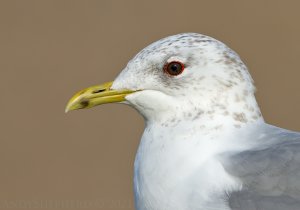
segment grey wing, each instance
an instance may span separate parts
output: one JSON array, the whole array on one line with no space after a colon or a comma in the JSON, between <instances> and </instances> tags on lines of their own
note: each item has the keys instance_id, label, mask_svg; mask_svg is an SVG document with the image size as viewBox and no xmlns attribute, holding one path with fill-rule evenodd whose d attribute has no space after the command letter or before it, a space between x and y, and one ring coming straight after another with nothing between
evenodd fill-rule
<instances>
[{"instance_id":1,"label":"grey wing","mask_svg":"<svg viewBox=\"0 0 300 210\"><path fill-rule=\"evenodd\" d=\"M265 142L249 150L242 152L229 155L223 159L224 168L233 176L240 180L243 184L242 190L228 193L228 201L229 205L232 210L300 210L300 133L292 132L278 128L272 127L261 142Z\"/></svg>"}]
</instances>

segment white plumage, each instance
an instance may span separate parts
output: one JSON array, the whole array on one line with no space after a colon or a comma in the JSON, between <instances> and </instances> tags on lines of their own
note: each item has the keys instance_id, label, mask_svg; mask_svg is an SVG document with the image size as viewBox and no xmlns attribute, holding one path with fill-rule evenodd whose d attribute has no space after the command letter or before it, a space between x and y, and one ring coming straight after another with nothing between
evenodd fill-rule
<instances>
[{"instance_id":1,"label":"white plumage","mask_svg":"<svg viewBox=\"0 0 300 210\"><path fill-rule=\"evenodd\" d=\"M113 83L110 90L117 91L130 90L135 92L127 95L124 102L139 111L145 117L146 125L137 153L134 168L134 182L135 202L137 210L273 210L285 210L300 209L300 134L272 126L265 123L254 96L255 88L247 68L236 53L222 43L210 37L194 33L186 33L165 38L154 43L144 49L133 58L123 70ZM166 73L165 65L173 62L184 65L184 71L176 76ZM80 94L72 100L77 103L76 107L71 103L67 109L75 109L88 107L89 103Z\"/></svg>"}]
</instances>

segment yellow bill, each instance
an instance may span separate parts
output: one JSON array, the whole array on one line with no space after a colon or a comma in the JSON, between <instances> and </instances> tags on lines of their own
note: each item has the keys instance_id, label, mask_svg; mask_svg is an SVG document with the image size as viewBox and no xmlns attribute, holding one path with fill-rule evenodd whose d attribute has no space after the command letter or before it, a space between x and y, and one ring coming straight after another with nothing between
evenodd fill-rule
<instances>
[{"instance_id":1,"label":"yellow bill","mask_svg":"<svg viewBox=\"0 0 300 210\"><path fill-rule=\"evenodd\" d=\"M99 105L108 103L112 103L125 101L125 98L127 95L137 91L127 90L112 90L110 89L112 85L113 82L108 82L101 85L99 85L93 86L82 90L77 93L71 98L66 107L65 112L67 112L73 110L89 108Z\"/></svg>"}]
</instances>

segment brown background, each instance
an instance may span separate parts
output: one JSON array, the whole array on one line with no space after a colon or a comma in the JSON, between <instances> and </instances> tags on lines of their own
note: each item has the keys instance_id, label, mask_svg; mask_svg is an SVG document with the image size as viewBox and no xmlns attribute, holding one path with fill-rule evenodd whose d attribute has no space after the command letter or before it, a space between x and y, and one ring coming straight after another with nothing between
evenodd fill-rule
<instances>
[{"instance_id":1,"label":"brown background","mask_svg":"<svg viewBox=\"0 0 300 210\"><path fill-rule=\"evenodd\" d=\"M233 0L181 1L149 1L101 0L95 1L51 0L6 0L0 0L0 70L1 110L0 127L1 131L0 150L0 209L133 209L132 177L134 156L143 128L143 120L132 108L120 105L107 105L93 109L65 114L64 109L67 101L75 91L85 87L114 79L130 58L141 49L150 43L165 36L183 32L197 32L207 34L221 40L237 51L248 65L259 89L257 97L265 119L270 123L293 130L300 130L299 115L300 70L299 65L300 50L299 1L254 0L250 1Z\"/></svg>"}]
</instances>

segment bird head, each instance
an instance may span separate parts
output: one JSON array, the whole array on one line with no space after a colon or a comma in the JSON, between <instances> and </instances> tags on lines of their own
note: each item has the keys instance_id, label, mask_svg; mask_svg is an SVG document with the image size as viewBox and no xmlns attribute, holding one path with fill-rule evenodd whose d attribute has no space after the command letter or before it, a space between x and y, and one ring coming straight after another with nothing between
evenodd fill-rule
<instances>
[{"instance_id":1,"label":"bird head","mask_svg":"<svg viewBox=\"0 0 300 210\"><path fill-rule=\"evenodd\" d=\"M150 45L142 50L131 60L114 81L82 90L73 96L66 107L66 111L78 109L89 108L106 103L112 103L116 102L129 104L139 111L147 120L153 120L174 117L174 115L189 120L198 118L202 115L228 115L234 118L235 115L244 118L257 118L260 113L258 109L254 95L255 89L252 79L247 68L236 53L221 42L210 37L204 35L193 33L185 33L168 37L160 40ZM245 108L250 112L249 116L245 116ZM247 119L238 119L242 121ZM252 110L252 115L249 110Z\"/></svg>"}]
</instances>

